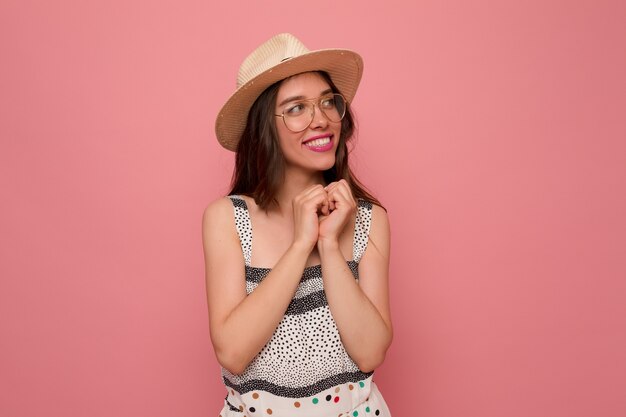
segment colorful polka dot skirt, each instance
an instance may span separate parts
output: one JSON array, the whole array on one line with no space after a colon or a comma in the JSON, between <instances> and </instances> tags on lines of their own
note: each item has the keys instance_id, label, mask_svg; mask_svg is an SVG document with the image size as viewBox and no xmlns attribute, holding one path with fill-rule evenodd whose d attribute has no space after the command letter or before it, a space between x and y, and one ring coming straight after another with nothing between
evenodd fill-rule
<instances>
[{"instance_id":1,"label":"colorful polka dot skirt","mask_svg":"<svg viewBox=\"0 0 626 417\"><path fill-rule=\"evenodd\" d=\"M388 408L382 396L370 378L361 381L342 384L323 391L316 395L302 398L290 398L282 397L263 391L253 391L241 394L232 389L228 389L223 409L219 412L220 417L250 417L261 416L284 417L290 416L297 417L390 417Z\"/></svg>"}]
</instances>

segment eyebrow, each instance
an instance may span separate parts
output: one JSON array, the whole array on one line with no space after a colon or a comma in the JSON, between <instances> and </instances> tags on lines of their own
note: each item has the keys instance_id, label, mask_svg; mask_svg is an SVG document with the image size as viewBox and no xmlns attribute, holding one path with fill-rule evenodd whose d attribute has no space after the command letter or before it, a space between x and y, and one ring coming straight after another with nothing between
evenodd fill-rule
<instances>
[{"instance_id":1,"label":"eyebrow","mask_svg":"<svg viewBox=\"0 0 626 417\"><path fill-rule=\"evenodd\" d=\"M282 101L278 104L278 107L280 107L287 103L294 101L303 100L307 97L300 95L299 96L295 96L289 97ZM333 92L331 88L328 88L320 93L320 97Z\"/></svg>"}]
</instances>

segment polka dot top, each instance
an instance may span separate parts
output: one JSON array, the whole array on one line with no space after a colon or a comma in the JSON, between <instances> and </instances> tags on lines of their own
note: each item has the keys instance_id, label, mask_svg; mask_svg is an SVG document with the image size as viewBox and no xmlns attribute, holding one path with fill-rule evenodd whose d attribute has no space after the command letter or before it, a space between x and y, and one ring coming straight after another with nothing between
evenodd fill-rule
<instances>
[{"instance_id":1,"label":"polka dot top","mask_svg":"<svg viewBox=\"0 0 626 417\"><path fill-rule=\"evenodd\" d=\"M228 392L220 416L300 416L313 417L348 415L355 417L359 415L389 416L387 406L372 380L372 373L364 373L355 364L345 350L326 298L323 285L321 264L304 268L300 282L283 318L269 341L241 374L236 375L222 368L222 376ZM239 237L245 262L246 290L248 294L252 293L272 269L251 266L252 243L252 225L245 200L238 196L229 196L234 208L236 229ZM358 264L367 247L371 221L372 203L359 199L357 209L353 245L353 259L346 263L358 281Z\"/></svg>"}]
</instances>

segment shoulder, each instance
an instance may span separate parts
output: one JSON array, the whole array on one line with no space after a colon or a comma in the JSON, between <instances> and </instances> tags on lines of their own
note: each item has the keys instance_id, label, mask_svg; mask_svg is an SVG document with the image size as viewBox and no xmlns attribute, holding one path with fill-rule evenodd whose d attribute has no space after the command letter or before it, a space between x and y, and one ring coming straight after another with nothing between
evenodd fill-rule
<instances>
[{"instance_id":1,"label":"shoulder","mask_svg":"<svg viewBox=\"0 0 626 417\"><path fill-rule=\"evenodd\" d=\"M368 201L363 199L359 199L357 204L359 208L359 212L365 212L367 217L370 217L371 227L384 228L389 229L389 222L388 215L386 209L379 205Z\"/></svg>"},{"instance_id":2,"label":"shoulder","mask_svg":"<svg viewBox=\"0 0 626 417\"><path fill-rule=\"evenodd\" d=\"M375 248L385 257L388 257L389 253L390 239L390 225L387 211L382 207L376 204L371 204L371 220L369 236L369 240L373 243Z\"/></svg>"},{"instance_id":3,"label":"shoulder","mask_svg":"<svg viewBox=\"0 0 626 417\"><path fill-rule=\"evenodd\" d=\"M202 236L206 258L221 259L233 250L234 253L239 246L239 239L235 224L235 218L233 202L229 197L222 197L208 204L204 211L202 222Z\"/></svg>"},{"instance_id":4,"label":"shoulder","mask_svg":"<svg viewBox=\"0 0 626 417\"><path fill-rule=\"evenodd\" d=\"M210 223L217 221L222 221L229 217L233 217L233 203L230 198L226 196L215 200L208 204L204 210L203 217L203 224Z\"/></svg>"},{"instance_id":5,"label":"shoulder","mask_svg":"<svg viewBox=\"0 0 626 417\"><path fill-rule=\"evenodd\" d=\"M202 221L203 238L206 240L212 237L215 238L226 235L237 235L234 227L235 221L234 207L233 202L228 196L222 197L208 204L204 210Z\"/></svg>"},{"instance_id":6,"label":"shoulder","mask_svg":"<svg viewBox=\"0 0 626 417\"><path fill-rule=\"evenodd\" d=\"M389 220L387 210L382 207L376 204L371 204L372 222L373 227L375 222L378 227L384 227L388 229L389 227Z\"/></svg>"}]
</instances>

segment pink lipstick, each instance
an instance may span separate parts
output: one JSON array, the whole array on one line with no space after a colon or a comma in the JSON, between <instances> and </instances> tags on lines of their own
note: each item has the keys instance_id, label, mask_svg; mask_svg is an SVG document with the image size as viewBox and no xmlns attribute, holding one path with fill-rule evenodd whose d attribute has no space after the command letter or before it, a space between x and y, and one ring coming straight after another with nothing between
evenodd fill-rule
<instances>
[{"instance_id":1,"label":"pink lipstick","mask_svg":"<svg viewBox=\"0 0 626 417\"><path fill-rule=\"evenodd\" d=\"M325 152L331 150L333 147L333 134L325 134L310 138L303 142L303 146L312 151L317 152Z\"/></svg>"}]
</instances>

